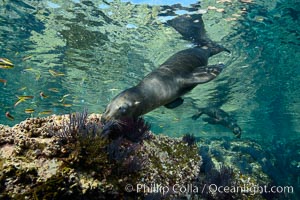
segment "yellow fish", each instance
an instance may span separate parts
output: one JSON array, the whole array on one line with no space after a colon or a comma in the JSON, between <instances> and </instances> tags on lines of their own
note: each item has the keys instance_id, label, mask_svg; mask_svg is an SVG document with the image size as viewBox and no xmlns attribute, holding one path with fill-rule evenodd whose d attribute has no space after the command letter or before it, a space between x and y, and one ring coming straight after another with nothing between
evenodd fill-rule
<instances>
[{"instance_id":1,"label":"yellow fish","mask_svg":"<svg viewBox=\"0 0 300 200\"><path fill-rule=\"evenodd\" d=\"M23 70L23 72L27 72L31 71L34 72L38 72L38 70L31 68L27 68Z\"/></svg>"},{"instance_id":2,"label":"yellow fish","mask_svg":"<svg viewBox=\"0 0 300 200\"><path fill-rule=\"evenodd\" d=\"M35 96L17 96L18 100L14 105L14 107L15 107L22 102L27 100L30 99L31 99Z\"/></svg>"},{"instance_id":3,"label":"yellow fish","mask_svg":"<svg viewBox=\"0 0 300 200\"><path fill-rule=\"evenodd\" d=\"M26 100L24 99L20 99L14 104L14 108L15 107L22 102Z\"/></svg>"},{"instance_id":4,"label":"yellow fish","mask_svg":"<svg viewBox=\"0 0 300 200\"><path fill-rule=\"evenodd\" d=\"M63 104L64 107L71 107L73 105L71 104Z\"/></svg>"},{"instance_id":5,"label":"yellow fish","mask_svg":"<svg viewBox=\"0 0 300 200\"><path fill-rule=\"evenodd\" d=\"M28 113L29 114L34 112L36 110L32 109L28 108L30 109L25 109L25 113Z\"/></svg>"},{"instance_id":6,"label":"yellow fish","mask_svg":"<svg viewBox=\"0 0 300 200\"><path fill-rule=\"evenodd\" d=\"M27 89L27 87L23 87L18 90L18 91L22 91L26 89Z\"/></svg>"},{"instance_id":7,"label":"yellow fish","mask_svg":"<svg viewBox=\"0 0 300 200\"><path fill-rule=\"evenodd\" d=\"M46 110L41 112L40 111L39 115L47 115L52 113L52 111L50 110Z\"/></svg>"},{"instance_id":8,"label":"yellow fish","mask_svg":"<svg viewBox=\"0 0 300 200\"><path fill-rule=\"evenodd\" d=\"M33 99L34 97L35 96L25 95L20 95L22 96L17 96L18 99L25 99L23 100Z\"/></svg>"},{"instance_id":9,"label":"yellow fish","mask_svg":"<svg viewBox=\"0 0 300 200\"><path fill-rule=\"evenodd\" d=\"M4 58L0 58L0 68L3 69L9 69L14 67L13 63L8 59Z\"/></svg>"},{"instance_id":10,"label":"yellow fish","mask_svg":"<svg viewBox=\"0 0 300 200\"><path fill-rule=\"evenodd\" d=\"M23 59L21 60L25 61L32 58L34 56L30 55L28 56L23 57Z\"/></svg>"},{"instance_id":11,"label":"yellow fish","mask_svg":"<svg viewBox=\"0 0 300 200\"><path fill-rule=\"evenodd\" d=\"M61 100L59 100L59 102L63 102L64 101L66 97L70 96L70 94L67 94L63 96Z\"/></svg>"},{"instance_id":12,"label":"yellow fish","mask_svg":"<svg viewBox=\"0 0 300 200\"><path fill-rule=\"evenodd\" d=\"M52 70L49 70L49 73L53 76L64 76L65 74L60 72L56 72Z\"/></svg>"}]
</instances>

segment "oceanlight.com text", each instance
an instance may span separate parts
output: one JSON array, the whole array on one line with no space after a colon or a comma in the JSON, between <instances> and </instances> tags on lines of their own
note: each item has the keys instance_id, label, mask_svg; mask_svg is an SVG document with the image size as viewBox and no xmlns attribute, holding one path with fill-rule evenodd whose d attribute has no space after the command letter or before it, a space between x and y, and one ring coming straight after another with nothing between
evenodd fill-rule
<instances>
[{"instance_id":1,"label":"oceanlight.com text","mask_svg":"<svg viewBox=\"0 0 300 200\"><path fill-rule=\"evenodd\" d=\"M126 192L131 192L135 191L138 193L159 193L163 195L168 194L193 194L214 193L247 193L252 195L256 194L271 193L275 194L283 193L290 194L294 192L293 186L271 186L263 185L265 186L255 185L251 186L247 185L237 186L219 186L216 184L205 184L202 186L191 184L184 185L176 184L172 186L163 185L161 184L154 183L149 185L145 184L139 184L135 185L127 184L125 188Z\"/></svg>"}]
</instances>

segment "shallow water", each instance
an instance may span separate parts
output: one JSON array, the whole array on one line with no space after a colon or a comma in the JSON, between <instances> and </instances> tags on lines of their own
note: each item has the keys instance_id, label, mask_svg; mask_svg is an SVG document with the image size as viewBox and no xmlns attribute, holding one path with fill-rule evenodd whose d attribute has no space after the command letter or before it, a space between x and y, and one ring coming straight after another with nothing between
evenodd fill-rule
<instances>
[{"instance_id":1,"label":"shallow water","mask_svg":"<svg viewBox=\"0 0 300 200\"><path fill-rule=\"evenodd\" d=\"M88 108L89 112L103 112L108 102L121 91L138 83L140 79L173 54L192 45L191 42L183 40L177 32L165 22L175 16L186 13L195 13L189 4L194 1L182 2L185 8L170 9L158 5L171 5L177 1L133 1L133 4L125 1L73 1L43 1L39 2L25 1L1 1L1 34L1 57L8 58L15 64L14 68L0 71L1 78L7 80L7 85L1 84L1 123L12 125L28 117L44 116L41 112L48 110L58 114ZM227 65L226 70L215 80L207 84L200 85L185 97L185 102L181 107L171 110L160 108L146 115L156 132L179 136L187 132L205 136L217 136L222 132L222 137L230 134L221 127L208 125L204 123L191 121L190 117L195 113L197 107L214 106L220 107L234 116L243 130L243 136L257 139L266 138L270 141L274 138L299 139L298 123L299 117L299 83L298 67L299 55L299 14L297 1L280 2L259 1L252 3L217 3L206 1L194 7L204 13L203 18L208 36L213 40L225 46L232 51L231 55L222 53L210 59L210 64L222 62ZM35 97L14 106L18 99L16 95L31 95ZM15 119L11 121L4 116L8 110ZM23 111L30 108L35 109L34 113L28 114ZM51 75L49 69L62 75ZM40 92L47 96L47 98L40 97ZM225 10L215 10L214 7Z\"/></svg>"},{"instance_id":2,"label":"shallow water","mask_svg":"<svg viewBox=\"0 0 300 200\"><path fill-rule=\"evenodd\" d=\"M138 83L141 78L161 64L170 56L178 51L193 46L192 42L183 40L180 34L164 22L180 14L202 12L208 37L231 50L232 54L220 53L209 60L210 64L223 62L227 67L216 79L206 84L200 85L184 97L185 101L180 107L170 110L162 107L146 115L146 120L150 122L155 133L162 133L171 136L181 136L186 133L191 133L204 138L228 136L233 139L233 134L223 127L211 125L200 120L194 121L190 118L196 111L198 107L217 106L234 116L243 131L242 138L260 141L262 144L266 143L275 144L284 151L292 141L295 145L300 139L299 129L300 111L299 39L300 2L296 0L258 1L204 1L200 3L191 0L181 1L182 7L170 7L180 1L139 0L129 1L102 1L98 0L88 1L73 0L67 1L60 0L50 1L11 1L1 0L0 5L0 57L9 59L15 64L13 69L0 69L0 79L7 80L6 86L0 82L0 124L14 125L28 117L47 116L42 111L50 111L54 114L68 113L86 108L91 112L102 113L110 100L121 91ZM30 95L35 97L14 106L19 95ZM300 167L300 151L296 148L294 154ZM13 122L4 115L8 110L14 118ZM34 109L33 113L25 113L25 109Z\"/></svg>"}]
</instances>

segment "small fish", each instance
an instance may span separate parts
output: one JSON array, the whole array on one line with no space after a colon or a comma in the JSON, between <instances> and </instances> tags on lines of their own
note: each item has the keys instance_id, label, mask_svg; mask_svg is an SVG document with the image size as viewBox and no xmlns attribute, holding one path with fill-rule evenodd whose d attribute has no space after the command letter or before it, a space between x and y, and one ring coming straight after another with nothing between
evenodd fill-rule
<instances>
[{"instance_id":1,"label":"small fish","mask_svg":"<svg viewBox=\"0 0 300 200\"><path fill-rule=\"evenodd\" d=\"M26 100L35 98L33 97L35 96L25 95L20 95L22 96L17 96L18 99L25 99Z\"/></svg>"},{"instance_id":2,"label":"small fish","mask_svg":"<svg viewBox=\"0 0 300 200\"><path fill-rule=\"evenodd\" d=\"M118 91L120 89L113 88L111 89L108 90L110 91Z\"/></svg>"},{"instance_id":3,"label":"small fish","mask_svg":"<svg viewBox=\"0 0 300 200\"><path fill-rule=\"evenodd\" d=\"M22 102L27 100L30 99L34 98L34 96L17 96L18 100L14 105L14 107L15 107Z\"/></svg>"},{"instance_id":4,"label":"small fish","mask_svg":"<svg viewBox=\"0 0 300 200\"><path fill-rule=\"evenodd\" d=\"M14 67L13 63L8 59L4 58L0 58L0 69L9 69Z\"/></svg>"},{"instance_id":5,"label":"small fish","mask_svg":"<svg viewBox=\"0 0 300 200\"><path fill-rule=\"evenodd\" d=\"M31 72L29 71L33 72L37 72L38 70L31 68L27 68L22 71L24 72Z\"/></svg>"},{"instance_id":6,"label":"small fish","mask_svg":"<svg viewBox=\"0 0 300 200\"><path fill-rule=\"evenodd\" d=\"M64 101L66 97L70 96L70 94L67 94L63 96L61 100L59 100L59 102L63 102Z\"/></svg>"},{"instance_id":7,"label":"small fish","mask_svg":"<svg viewBox=\"0 0 300 200\"><path fill-rule=\"evenodd\" d=\"M26 56L21 59L24 61L25 61L32 58L34 56L32 55L28 55L30 56Z\"/></svg>"},{"instance_id":8,"label":"small fish","mask_svg":"<svg viewBox=\"0 0 300 200\"><path fill-rule=\"evenodd\" d=\"M64 107L71 107L73 105L71 104L63 104Z\"/></svg>"},{"instance_id":9,"label":"small fish","mask_svg":"<svg viewBox=\"0 0 300 200\"><path fill-rule=\"evenodd\" d=\"M41 112L40 111L39 115L47 115L52 113L52 111L50 110L46 110Z\"/></svg>"},{"instance_id":10,"label":"small fish","mask_svg":"<svg viewBox=\"0 0 300 200\"><path fill-rule=\"evenodd\" d=\"M32 113L36 110L32 109L28 108L30 109L25 109L25 113L31 114Z\"/></svg>"},{"instance_id":11,"label":"small fish","mask_svg":"<svg viewBox=\"0 0 300 200\"><path fill-rule=\"evenodd\" d=\"M105 80L107 81L103 81L103 83L109 83L114 81L112 80Z\"/></svg>"},{"instance_id":12,"label":"small fish","mask_svg":"<svg viewBox=\"0 0 300 200\"><path fill-rule=\"evenodd\" d=\"M47 98L49 97L42 92L40 92L41 99L42 98Z\"/></svg>"},{"instance_id":13,"label":"small fish","mask_svg":"<svg viewBox=\"0 0 300 200\"><path fill-rule=\"evenodd\" d=\"M22 102L26 100L24 99L20 99L14 104L14 108L15 107Z\"/></svg>"},{"instance_id":14,"label":"small fish","mask_svg":"<svg viewBox=\"0 0 300 200\"><path fill-rule=\"evenodd\" d=\"M64 76L65 74L60 72L56 72L52 70L49 70L49 73L53 76Z\"/></svg>"},{"instance_id":15,"label":"small fish","mask_svg":"<svg viewBox=\"0 0 300 200\"><path fill-rule=\"evenodd\" d=\"M7 82L7 80L3 79L0 79L0 83L1 81L5 86Z\"/></svg>"},{"instance_id":16,"label":"small fish","mask_svg":"<svg viewBox=\"0 0 300 200\"><path fill-rule=\"evenodd\" d=\"M27 87L23 87L18 90L18 91L22 91L26 89L27 89Z\"/></svg>"},{"instance_id":17,"label":"small fish","mask_svg":"<svg viewBox=\"0 0 300 200\"><path fill-rule=\"evenodd\" d=\"M5 65L4 65L0 63L0 69L9 69L13 68L13 66Z\"/></svg>"},{"instance_id":18,"label":"small fish","mask_svg":"<svg viewBox=\"0 0 300 200\"><path fill-rule=\"evenodd\" d=\"M14 117L7 111L5 114L6 117L11 120L14 120Z\"/></svg>"},{"instance_id":19,"label":"small fish","mask_svg":"<svg viewBox=\"0 0 300 200\"><path fill-rule=\"evenodd\" d=\"M55 93L59 92L58 88L49 88L48 90L52 92L57 92Z\"/></svg>"}]
</instances>

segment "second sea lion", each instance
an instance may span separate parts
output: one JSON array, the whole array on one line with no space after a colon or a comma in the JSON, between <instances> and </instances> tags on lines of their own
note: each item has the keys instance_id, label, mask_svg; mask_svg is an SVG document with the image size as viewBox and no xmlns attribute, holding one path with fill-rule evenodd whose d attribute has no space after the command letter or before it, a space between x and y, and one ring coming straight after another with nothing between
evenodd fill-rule
<instances>
[{"instance_id":1,"label":"second sea lion","mask_svg":"<svg viewBox=\"0 0 300 200\"><path fill-rule=\"evenodd\" d=\"M206 108L202 108L198 109L198 113L192 116L193 119L195 120L199 118L202 114L205 114L210 117L208 118L203 118L203 121L207 122L211 124L219 124L224 126L231 130L235 134L237 138L240 138L241 136L242 131L240 127L238 125L235 119L233 118L227 113L223 110L219 108L212 107L208 107Z\"/></svg>"}]
</instances>

